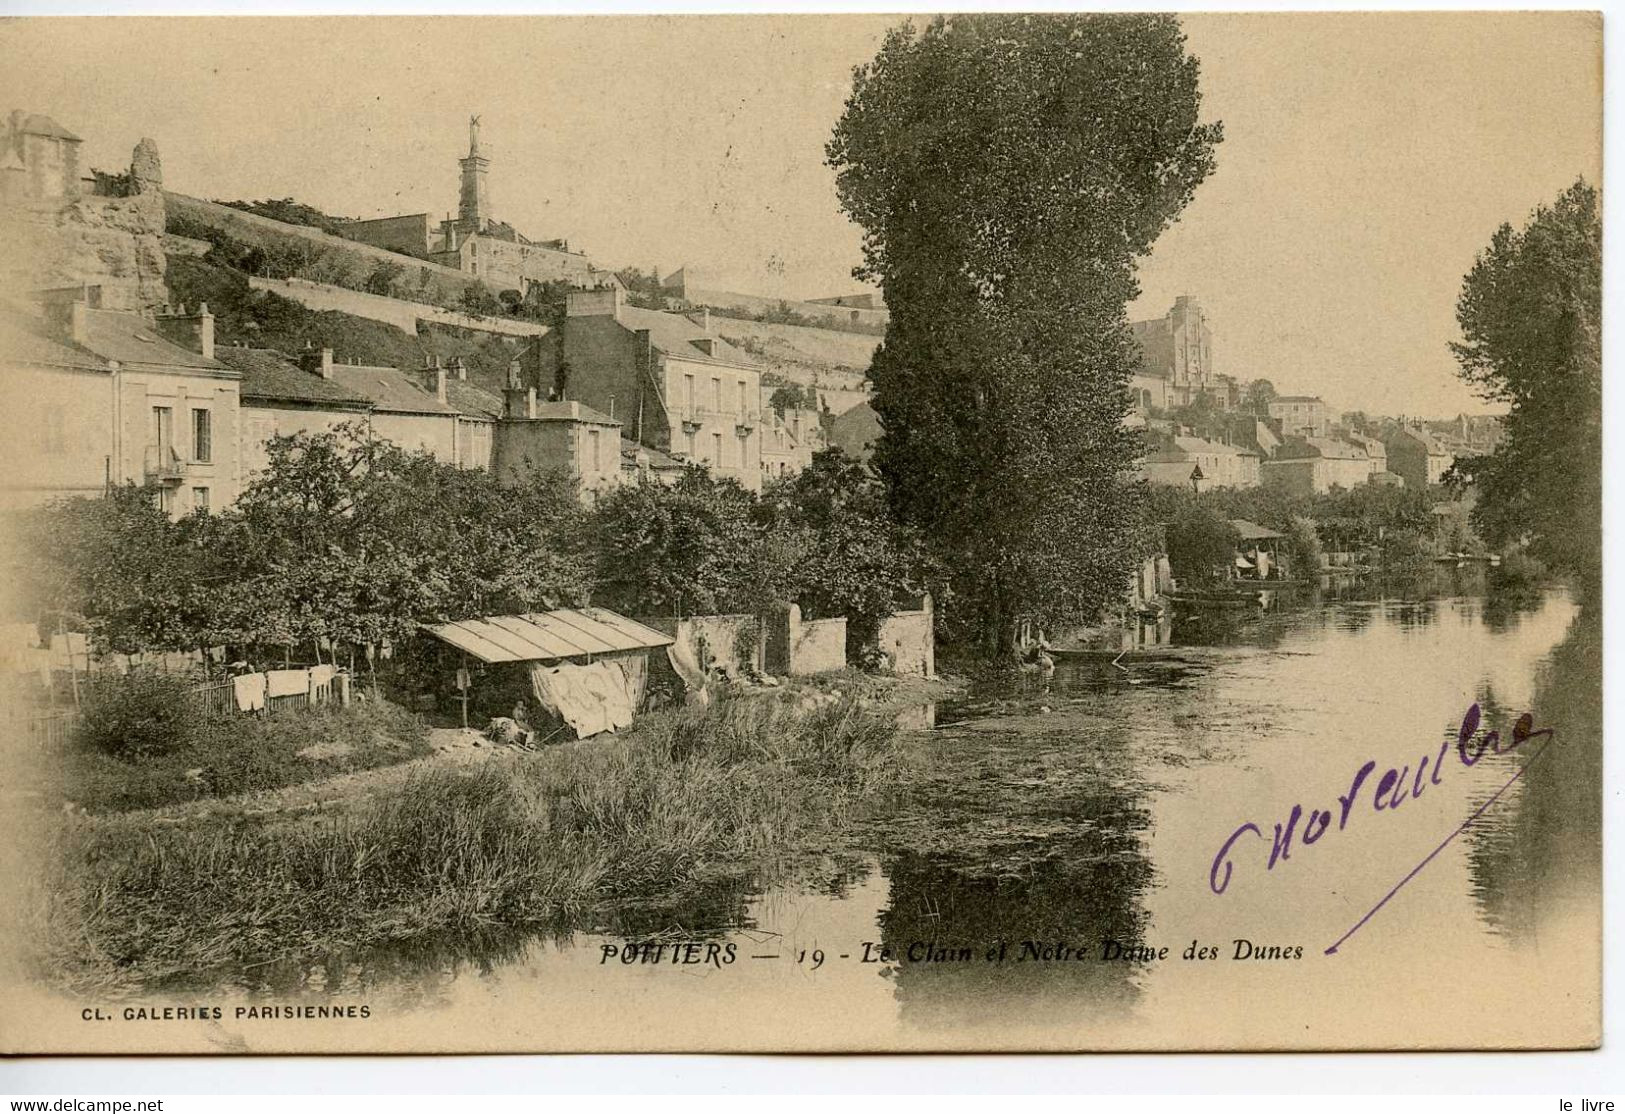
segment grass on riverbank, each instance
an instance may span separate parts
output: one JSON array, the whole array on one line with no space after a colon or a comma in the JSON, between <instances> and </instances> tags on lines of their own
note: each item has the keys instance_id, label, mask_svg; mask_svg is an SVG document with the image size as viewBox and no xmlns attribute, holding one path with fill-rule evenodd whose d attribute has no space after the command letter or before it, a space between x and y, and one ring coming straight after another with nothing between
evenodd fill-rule
<instances>
[{"instance_id":1,"label":"grass on riverbank","mask_svg":"<svg viewBox=\"0 0 1625 1114\"><path fill-rule=\"evenodd\" d=\"M40 768L38 789L53 806L69 802L91 813L120 812L278 788L332 776L401 762L430 753L427 729L415 715L384 701L365 701L343 708L331 705L280 713L266 719L230 712L186 711L187 726L168 748L119 758L79 739Z\"/></svg>"},{"instance_id":2,"label":"grass on riverbank","mask_svg":"<svg viewBox=\"0 0 1625 1114\"><path fill-rule=\"evenodd\" d=\"M603 901L675 891L705 867L760 861L834 822L852 803L887 782L895 767L895 720L843 702L809 707L793 698L724 700L711 708L651 715L618 740L574 744L470 767L426 769L390 791L333 817L301 822L167 825L151 817L64 818L55 823L46 861L30 902L41 960L54 983L105 994L202 972L461 929L553 923Z\"/></svg>"}]
</instances>

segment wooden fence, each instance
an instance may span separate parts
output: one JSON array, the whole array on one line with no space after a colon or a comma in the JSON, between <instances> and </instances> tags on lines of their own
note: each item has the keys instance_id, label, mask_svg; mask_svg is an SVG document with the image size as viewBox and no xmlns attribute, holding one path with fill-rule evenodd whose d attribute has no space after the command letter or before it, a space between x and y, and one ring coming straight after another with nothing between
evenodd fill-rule
<instances>
[{"instance_id":1,"label":"wooden fence","mask_svg":"<svg viewBox=\"0 0 1625 1114\"><path fill-rule=\"evenodd\" d=\"M68 744L81 717L79 707L6 700L3 728L7 740L42 749L53 749ZM211 680L188 690L201 711L207 714L231 713L237 710L233 678ZM342 699L337 684L316 686L313 691L268 698L265 702L265 715L322 704L334 699Z\"/></svg>"}]
</instances>

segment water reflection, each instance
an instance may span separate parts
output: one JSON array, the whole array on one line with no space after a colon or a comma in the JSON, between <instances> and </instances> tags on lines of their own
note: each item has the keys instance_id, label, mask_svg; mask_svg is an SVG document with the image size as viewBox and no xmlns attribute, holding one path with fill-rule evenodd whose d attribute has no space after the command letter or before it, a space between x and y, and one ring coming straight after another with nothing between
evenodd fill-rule
<instances>
[{"instance_id":1,"label":"water reflection","mask_svg":"<svg viewBox=\"0 0 1625 1114\"><path fill-rule=\"evenodd\" d=\"M1601 795L1602 733L1601 630L1597 615L1586 613L1579 616L1540 674L1531 711L1537 725L1554 728L1553 744L1527 767L1512 793L1469 830L1469 865L1473 894L1488 921L1521 946L1538 942L1543 922L1573 909L1601 911ZM1528 753L1505 755L1497 763L1508 777L1521 764L1531 762Z\"/></svg>"},{"instance_id":2,"label":"water reflection","mask_svg":"<svg viewBox=\"0 0 1625 1114\"><path fill-rule=\"evenodd\" d=\"M1555 914L1595 931L1600 883L1600 633L1562 593L1503 598L1479 569L1427 569L1415 578L1343 582L1281 595L1270 607L1171 622L1151 655L1063 659L1053 675L1015 674L975 685L964 699L914 709L901 745L902 784L836 840L784 863L710 878L674 899L598 910L543 934L483 934L241 973L238 984L260 995L333 995L395 986L404 1005L520 1011L586 994L606 1027L624 1015L677 1018L711 1010L769 1044L810 1040L805 1017L841 1018L830 1039L861 1031L895 1045L918 1033L923 1048L967 1030L1002 1037L1066 1032L1074 1043L1106 1048L1203 1017L1188 1039L1351 1043L1346 1034L1310 1030L1328 1001L1337 1000L1339 1025L1368 1024L1371 1045L1437 1037L1421 1009L1396 1016L1383 965L1393 956L1428 953L1437 984L1429 991L1516 1044L1521 1019L1505 999L1528 995L1532 976L1505 953L1525 947L1540 978L1583 989L1573 970L1539 949ZM1268 824L1308 794L1336 794L1367 755L1397 765L1435 752L1476 698L1489 724L1503 728L1526 708L1558 731L1560 744L1404 891L1337 961L1320 953L1512 773L1513 766L1457 771L1396 817L1364 815L1354 832L1271 874L1259 864L1219 902L1205 886L1215 844L1242 819ZM690 976L598 964L600 944L677 937L725 939L765 958ZM1227 946L1233 937L1306 945L1306 961L1289 967L1099 962L1102 942L1181 949L1195 938ZM1084 952L1089 960L1020 961L1023 941ZM829 959L816 973L794 957L817 948ZM887 949L884 963L861 963L868 942ZM985 958L1003 944L1005 962Z\"/></svg>"}]
</instances>

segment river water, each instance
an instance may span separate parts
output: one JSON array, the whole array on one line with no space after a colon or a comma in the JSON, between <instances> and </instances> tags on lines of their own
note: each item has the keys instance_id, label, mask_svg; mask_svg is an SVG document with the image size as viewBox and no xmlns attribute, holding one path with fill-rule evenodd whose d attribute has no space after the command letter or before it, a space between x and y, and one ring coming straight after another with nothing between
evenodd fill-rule
<instances>
[{"instance_id":1,"label":"river water","mask_svg":"<svg viewBox=\"0 0 1625 1114\"><path fill-rule=\"evenodd\" d=\"M301 974L303 993L369 1001L397 1039L424 1039L448 1050L536 1047L691 1049L1405 1047L1572 1045L1596 1038L1600 987L1600 635L1563 589L1508 601L1448 572L1423 585L1356 587L1174 627L1172 659L1062 664L1051 679L1030 676L921 713L908 741L909 789L877 805L852 834L762 890L726 879L682 911L624 915L599 930L320 965ZM1466 767L1452 747L1467 708L1506 735L1523 711L1556 735ZM733 946L734 962L673 963L672 945L691 939ZM1402 801L1379 812L1370 805L1384 770L1404 768ZM1295 804L1303 809L1288 856L1267 867L1275 825L1287 823ZM667 943L657 963L604 959L631 941ZM1214 860L1233 831L1250 822L1228 861L1229 883L1215 894ZM1376 763L1340 826L1338 800L1367 760ZM1302 842L1315 808L1333 814L1320 839Z\"/></svg>"}]
</instances>

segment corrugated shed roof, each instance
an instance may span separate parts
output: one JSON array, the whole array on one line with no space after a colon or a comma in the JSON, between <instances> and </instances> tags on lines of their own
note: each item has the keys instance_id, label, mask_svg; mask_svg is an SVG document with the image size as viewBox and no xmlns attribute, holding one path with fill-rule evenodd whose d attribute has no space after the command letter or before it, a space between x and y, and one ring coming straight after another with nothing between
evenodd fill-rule
<instances>
[{"instance_id":1,"label":"corrugated shed roof","mask_svg":"<svg viewBox=\"0 0 1625 1114\"><path fill-rule=\"evenodd\" d=\"M660 647L674 643L672 637L605 609L591 607L464 620L440 624L423 624L424 631L486 663L553 660Z\"/></svg>"},{"instance_id":2,"label":"corrugated shed roof","mask_svg":"<svg viewBox=\"0 0 1625 1114\"><path fill-rule=\"evenodd\" d=\"M1285 538L1284 534L1278 532L1244 519L1230 519L1230 524L1237 532L1241 539L1245 541L1254 540L1268 540Z\"/></svg>"},{"instance_id":3,"label":"corrugated shed roof","mask_svg":"<svg viewBox=\"0 0 1625 1114\"><path fill-rule=\"evenodd\" d=\"M243 347L216 347L216 359L242 374L240 393L244 400L288 401L331 406L335 408L365 410L370 404L368 398L300 368L280 353L270 349Z\"/></svg>"},{"instance_id":4,"label":"corrugated shed roof","mask_svg":"<svg viewBox=\"0 0 1625 1114\"><path fill-rule=\"evenodd\" d=\"M446 403L442 403L414 377L396 368L334 363L332 381L349 391L370 400L379 411L442 415L455 415L459 410Z\"/></svg>"},{"instance_id":5,"label":"corrugated shed roof","mask_svg":"<svg viewBox=\"0 0 1625 1114\"><path fill-rule=\"evenodd\" d=\"M88 308L84 311L85 331L81 346L98 355L127 364L136 364L218 371L227 371L224 365L165 339L143 317L115 311Z\"/></svg>"}]
</instances>

